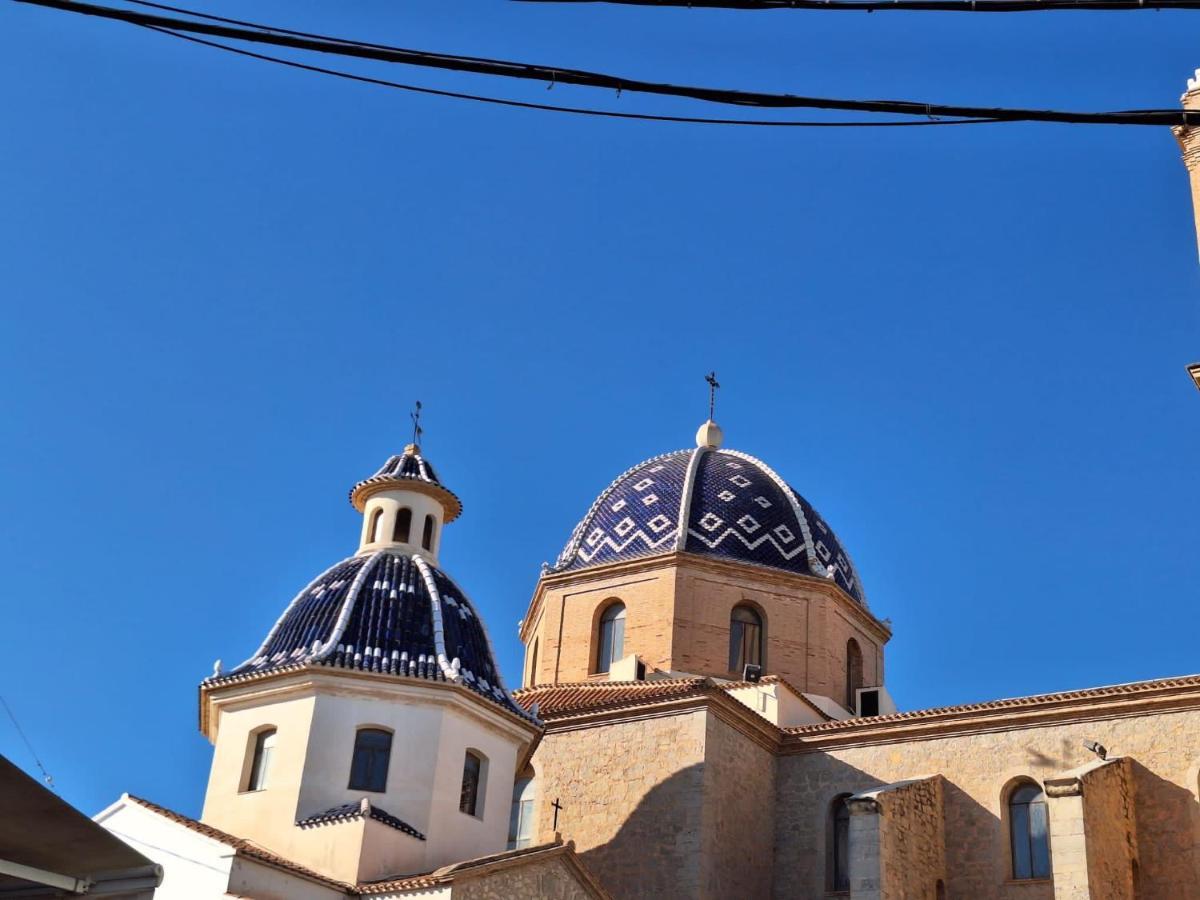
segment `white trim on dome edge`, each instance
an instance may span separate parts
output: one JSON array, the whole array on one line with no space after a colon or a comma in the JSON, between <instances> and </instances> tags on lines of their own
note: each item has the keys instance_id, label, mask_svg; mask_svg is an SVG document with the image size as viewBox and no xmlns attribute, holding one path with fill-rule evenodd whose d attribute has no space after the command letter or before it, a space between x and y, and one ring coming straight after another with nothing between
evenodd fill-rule
<instances>
[{"instance_id":1,"label":"white trim on dome edge","mask_svg":"<svg viewBox=\"0 0 1200 900\"><path fill-rule=\"evenodd\" d=\"M246 666L265 658L263 654L295 606L332 571L355 557L351 557L339 561L323 571L298 592L279 617L258 649L254 654L239 665L229 671L234 672Z\"/></svg>"},{"instance_id":2,"label":"white trim on dome edge","mask_svg":"<svg viewBox=\"0 0 1200 900\"><path fill-rule=\"evenodd\" d=\"M330 637L318 650L309 657L310 661L319 661L324 659L334 650L344 634L354 607L358 594L368 574L381 557L386 554L387 550L378 550L369 557L366 562L356 575L347 593Z\"/></svg>"},{"instance_id":3,"label":"white trim on dome edge","mask_svg":"<svg viewBox=\"0 0 1200 900\"><path fill-rule=\"evenodd\" d=\"M675 551L681 551L685 549L689 530L687 526L690 515L696 473L703 456L709 447L699 447L693 451L686 471L681 493L680 507L676 531L675 546Z\"/></svg>"},{"instance_id":4,"label":"white trim on dome edge","mask_svg":"<svg viewBox=\"0 0 1200 900\"><path fill-rule=\"evenodd\" d=\"M638 463L619 474L595 500L583 518L579 521L567 545L557 559L551 571L558 571L569 565L577 553L587 525L602 504L623 480L644 466L682 453L693 452L686 450L675 450L655 456Z\"/></svg>"},{"instance_id":5,"label":"white trim on dome edge","mask_svg":"<svg viewBox=\"0 0 1200 900\"><path fill-rule=\"evenodd\" d=\"M433 633L437 662L448 681L461 682L460 670L451 664L446 653L441 605L441 596L428 563L418 554L414 553L411 557L421 576L430 595L431 612L433 623Z\"/></svg>"}]
</instances>

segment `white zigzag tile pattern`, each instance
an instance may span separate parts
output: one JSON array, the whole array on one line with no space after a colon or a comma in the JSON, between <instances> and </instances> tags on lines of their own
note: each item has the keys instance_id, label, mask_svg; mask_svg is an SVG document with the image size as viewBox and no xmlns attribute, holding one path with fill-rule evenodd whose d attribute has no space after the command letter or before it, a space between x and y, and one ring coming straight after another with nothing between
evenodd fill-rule
<instances>
[{"instance_id":1,"label":"white zigzag tile pattern","mask_svg":"<svg viewBox=\"0 0 1200 900\"><path fill-rule=\"evenodd\" d=\"M686 551L793 571L807 576L830 577L849 595L865 605L861 584L851 561L830 528L803 498L786 484L772 469L754 458L733 450L702 451L692 485L683 547ZM666 552L678 543L682 492L692 451L682 450L656 457L625 472L605 490L576 528L553 570L572 570Z\"/></svg>"}]
</instances>

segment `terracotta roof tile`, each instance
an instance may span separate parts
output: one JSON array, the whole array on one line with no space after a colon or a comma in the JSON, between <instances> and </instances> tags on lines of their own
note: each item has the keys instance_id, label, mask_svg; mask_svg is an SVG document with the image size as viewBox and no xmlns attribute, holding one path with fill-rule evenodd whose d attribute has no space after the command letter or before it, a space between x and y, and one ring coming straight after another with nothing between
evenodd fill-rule
<instances>
[{"instance_id":1,"label":"terracotta roof tile","mask_svg":"<svg viewBox=\"0 0 1200 900\"><path fill-rule=\"evenodd\" d=\"M1200 687L1200 674L1070 691L1052 693L895 713L869 717L858 717L784 729L786 733L800 736L875 727L885 725L954 717L974 713L1004 712L1021 709L1052 708L1069 705L1080 700L1126 697L1134 697L1182 688Z\"/></svg>"},{"instance_id":2,"label":"terracotta roof tile","mask_svg":"<svg viewBox=\"0 0 1200 900\"><path fill-rule=\"evenodd\" d=\"M715 687L711 679L697 678L624 682L603 681L536 685L513 692L518 703L528 709L537 704L539 717L555 716L578 712L617 708L645 703L699 696Z\"/></svg>"}]
</instances>

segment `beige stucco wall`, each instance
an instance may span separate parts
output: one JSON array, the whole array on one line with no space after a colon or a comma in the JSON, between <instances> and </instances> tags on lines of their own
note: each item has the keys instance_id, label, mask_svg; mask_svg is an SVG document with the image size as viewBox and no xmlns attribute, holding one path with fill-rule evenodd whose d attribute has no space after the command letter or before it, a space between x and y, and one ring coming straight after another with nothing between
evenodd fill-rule
<instances>
[{"instance_id":1,"label":"beige stucco wall","mask_svg":"<svg viewBox=\"0 0 1200 900\"><path fill-rule=\"evenodd\" d=\"M822 694L842 702L845 696L846 646L851 637L859 643L863 655L864 686L883 684L883 633L871 618L840 591L820 580L744 565L718 563L683 554L653 565L604 567L566 578L557 575L543 585L531 611L532 619L522 633L526 648L524 684L587 681L594 674L598 619L605 606L618 599L626 606L624 653L639 655L652 669L728 678L741 676L728 668L731 611L740 604L751 605L763 616L766 638L764 652L765 673L782 675L801 690ZM538 646L536 672L532 671L534 641Z\"/></svg>"},{"instance_id":2,"label":"beige stucco wall","mask_svg":"<svg viewBox=\"0 0 1200 900\"><path fill-rule=\"evenodd\" d=\"M821 897L825 883L826 825L830 802L840 793L868 791L893 782L940 772L945 776L946 896L988 900L1052 900L1052 882L1013 882L1001 806L1003 790L1016 777L1030 777L1040 782L1095 759L1081 744L1086 739L1097 740L1115 753L1130 756L1135 797L1141 884L1138 900L1193 900L1200 897L1197 856L1200 821L1196 803L1197 763L1200 758L1200 710L1034 727L996 727L1002 730L850 747L838 747L786 756L778 761L776 822L775 897Z\"/></svg>"},{"instance_id":3,"label":"beige stucco wall","mask_svg":"<svg viewBox=\"0 0 1200 900\"><path fill-rule=\"evenodd\" d=\"M519 754L532 738L532 728L516 724L481 700L449 686L412 679L379 678L320 672L298 674L224 688L219 703L214 756L202 821L238 836L250 838L276 853L337 879L351 882L432 870L443 865L497 852L506 846L511 796ZM385 792L350 790L349 776L356 731L363 727L379 727L394 733ZM364 798L425 834L425 842L376 822L356 820L299 828L295 821ZM253 734L267 725L278 729L265 791L241 791ZM470 816L457 808L464 761L468 748L486 758L479 816Z\"/></svg>"},{"instance_id":4,"label":"beige stucco wall","mask_svg":"<svg viewBox=\"0 0 1200 900\"><path fill-rule=\"evenodd\" d=\"M596 895L581 883L572 867L560 858L492 871L479 878L456 878L451 893L452 900L515 900L519 898L536 898L540 900L592 900Z\"/></svg>"}]
</instances>

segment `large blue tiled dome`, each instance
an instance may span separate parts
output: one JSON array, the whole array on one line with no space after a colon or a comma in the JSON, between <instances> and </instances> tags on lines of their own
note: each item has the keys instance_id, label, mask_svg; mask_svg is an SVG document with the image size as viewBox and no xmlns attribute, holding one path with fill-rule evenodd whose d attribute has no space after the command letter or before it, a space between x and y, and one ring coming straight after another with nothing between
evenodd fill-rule
<instances>
[{"instance_id":1,"label":"large blue tiled dome","mask_svg":"<svg viewBox=\"0 0 1200 900\"><path fill-rule=\"evenodd\" d=\"M600 495L575 530L552 570L570 571L679 550L834 580L852 599L865 606L865 596L855 568L834 533L809 503L762 461L743 453L706 446L656 456L624 472Z\"/></svg>"}]
</instances>

